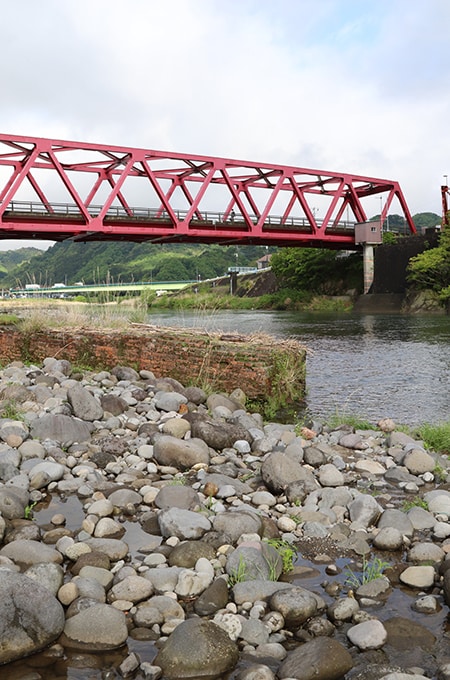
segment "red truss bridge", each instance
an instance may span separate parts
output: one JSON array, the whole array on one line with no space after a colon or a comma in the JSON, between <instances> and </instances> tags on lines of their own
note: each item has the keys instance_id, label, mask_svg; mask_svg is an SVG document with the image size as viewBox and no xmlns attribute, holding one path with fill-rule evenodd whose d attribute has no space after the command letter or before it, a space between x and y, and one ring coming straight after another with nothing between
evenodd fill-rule
<instances>
[{"instance_id":1,"label":"red truss bridge","mask_svg":"<svg viewBox=\"0 0 450 680\"><path fill-rule=\"evenodd\" d=\"M94 241L105 240L170 243L183 242L325 247L347 249L355 248L355 224L367 222L368 214L380 212L382 225L394 200L405 219L407 233L416 231L400 186L396 181L297 167L153 150L0 134L0 238ZM377 207L374 198L381 199Z\"/></svg>"}]
</instances>

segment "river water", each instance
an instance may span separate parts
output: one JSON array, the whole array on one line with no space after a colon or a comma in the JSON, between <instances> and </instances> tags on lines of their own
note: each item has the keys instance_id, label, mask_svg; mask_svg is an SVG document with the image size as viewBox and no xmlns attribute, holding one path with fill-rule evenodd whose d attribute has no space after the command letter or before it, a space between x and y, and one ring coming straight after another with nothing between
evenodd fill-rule
<instances>
[{"instance_id":1,"label":"river water","mask_svg":"<svg viewBox=\"0 0 450 680\"><path fill-rule=\"evenodd\" d=\"M169 311L148 314L148 323L169 326L181 326L246 334L263 332L279 338L296 338L308 348L307 363L307 410L311 417L319 419L332 415L356 415L374 422L385 416L393 418L396 422L413 426L426 422L435 423L450 420L450 317L433 315L353 314L328 314L270 311L236 311L178 312Z\"/></svg>"}]
</instances>

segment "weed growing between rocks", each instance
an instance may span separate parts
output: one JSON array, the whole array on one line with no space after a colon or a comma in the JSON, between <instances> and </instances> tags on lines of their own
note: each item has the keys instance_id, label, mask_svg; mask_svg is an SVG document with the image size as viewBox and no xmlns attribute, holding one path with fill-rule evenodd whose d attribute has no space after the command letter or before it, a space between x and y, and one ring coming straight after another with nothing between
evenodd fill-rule
<instances>
[{"instance_id":1,"label":"weed growing between rocks","mask_svg":"<svg viewBox=\"0 0 450 680\"><path fill-rule=\"evenodd\" d=\"M239 562L237 567L230 572L228 579L228 584L229 588L233 588L237 584L247 580L248 568L247 564L242 554L239 558Z\"/></svg>"},{"instance_id":2,"label":"weed growing between rocks","mask_svg":"<svg viewBox=\"0 0 450 680\"><path fill-rule=\"evenodd\" d=\"M402 508L404 512L408 512L411 509L415 507L419 507L425 510L428 510L428 503L423 499L419 497L415 497L414 499L405 501L403 504Z\"/></svg>"},{"instance_id":3,"label":"weed growing between rocks","mask_svg":"<svg viewBox=\"0 0 450 680\"><path fill-rule=\"evenodd\" d=\"M16 401L11 399L5 401L2 405L0 411L2 419L3 418L11 420L23 420L24 418L23 413L20 408Z\"/></svg>"},{"instance_id":4,"label":"weed growing between rocks","mask_svg":"<svg viewBox=\"0 0 450 680\"><path fill-rule=\"evenodd\" d=\"M348 587L357 589L361 586L381 577L386 569L390 566L389 563L384 561L377 557L374 558L368 561L363 555L362 568L361 572L356 572L349 567L346 568L347 575L345 583Z\"/></svg>"},{"instance_id":5,"label":"weed growing between rocks","mask_svg":"<svg viewBox=\"0 0 450 680\"><path fill-rule=\"evenodd\" d=\"M337 408L335 413L327 419L327 424L332 430L340 426L345 425L353 428L357 430L369 430L373 428L373 425L368 421L360 416L351 413L347 413L344 411L340 412Z\"/></svg>"},{"instance_id":6,"label":"weed growing between rocks","mask_svg":"<svg viewBox=\"0 0 450 680\"><path fill-rule=\"evenodd\" d=\"M435 479L439 482L445 482L447 478L447 470L443 467L441 465L437 464L433 470L433 472Z\"/></svg>"},{"instance_id":7,"label":"weed growing between rocks","mask_svg":"<svg viewBox=\"0 0 450 680\"><path fill-rule=\"evenodd\" d=\"M24 510L24 519L28 520L33 519L33 508L37 505L37 501L33 501L28 503Z\"/></svg>"},{"instance_id":8,"label":"weed growing between rocks","mask_svg":"<svg viewBox=\"0 0 450 680\"><path fill-rule=\"evenodd\" d=\"M297 551L288 541L281 539L268 539L268 544L275 548L276 551L278 552L282 559L283 566L282 571L287 574L293 571L294 565L295 560L297 556ZM278 580L274 578L273 580Z\"/></svg>"}]
</instances>

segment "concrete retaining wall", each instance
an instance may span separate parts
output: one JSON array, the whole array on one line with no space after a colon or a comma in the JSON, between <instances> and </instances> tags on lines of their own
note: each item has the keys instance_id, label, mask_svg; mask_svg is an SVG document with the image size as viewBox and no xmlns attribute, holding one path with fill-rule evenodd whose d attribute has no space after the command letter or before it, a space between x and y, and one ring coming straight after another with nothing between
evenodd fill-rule
<instances>
[{"instance_id":1,"label":"concrete retaining wall","mask_svg":"<svg viewBox=\"0 0 450 680\"><path fill-rule=\"evenodd\" d=\"M435 248L438 244L438 234L434 232L428 234L412 236L401 239L395 244L386 244L377 246L374 251L374 278L370 293L377 294L384 294L388 293L405 294L407 287L407 268L410 258L429 248Z\"/></svg>"}]
</instances>

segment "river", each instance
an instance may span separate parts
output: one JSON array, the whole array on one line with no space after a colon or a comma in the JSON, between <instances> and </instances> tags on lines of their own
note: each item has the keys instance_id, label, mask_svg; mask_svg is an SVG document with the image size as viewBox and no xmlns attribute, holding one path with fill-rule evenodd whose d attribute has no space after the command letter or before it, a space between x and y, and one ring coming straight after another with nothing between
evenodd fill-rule
<instances>
[{"instance_id":1,"label":"river","mask_svg":"<svg viewBox=\"0 0 450 680\"><path fill-rule=\"evenodd\" d=\"M402 315L326 314L272 311L232 311L178 312L169 311L148 314L148 324L202 328L212 331L230 331L245 334L265 332L278 338L296 338L308 348L307 363L307 411L313 418L322 419L330 415L356 415L374 422L387 415L399 423L412 426L426 422L435 423L450 420L450 317L433 315Z\"/></svg>"}]
</instances>

